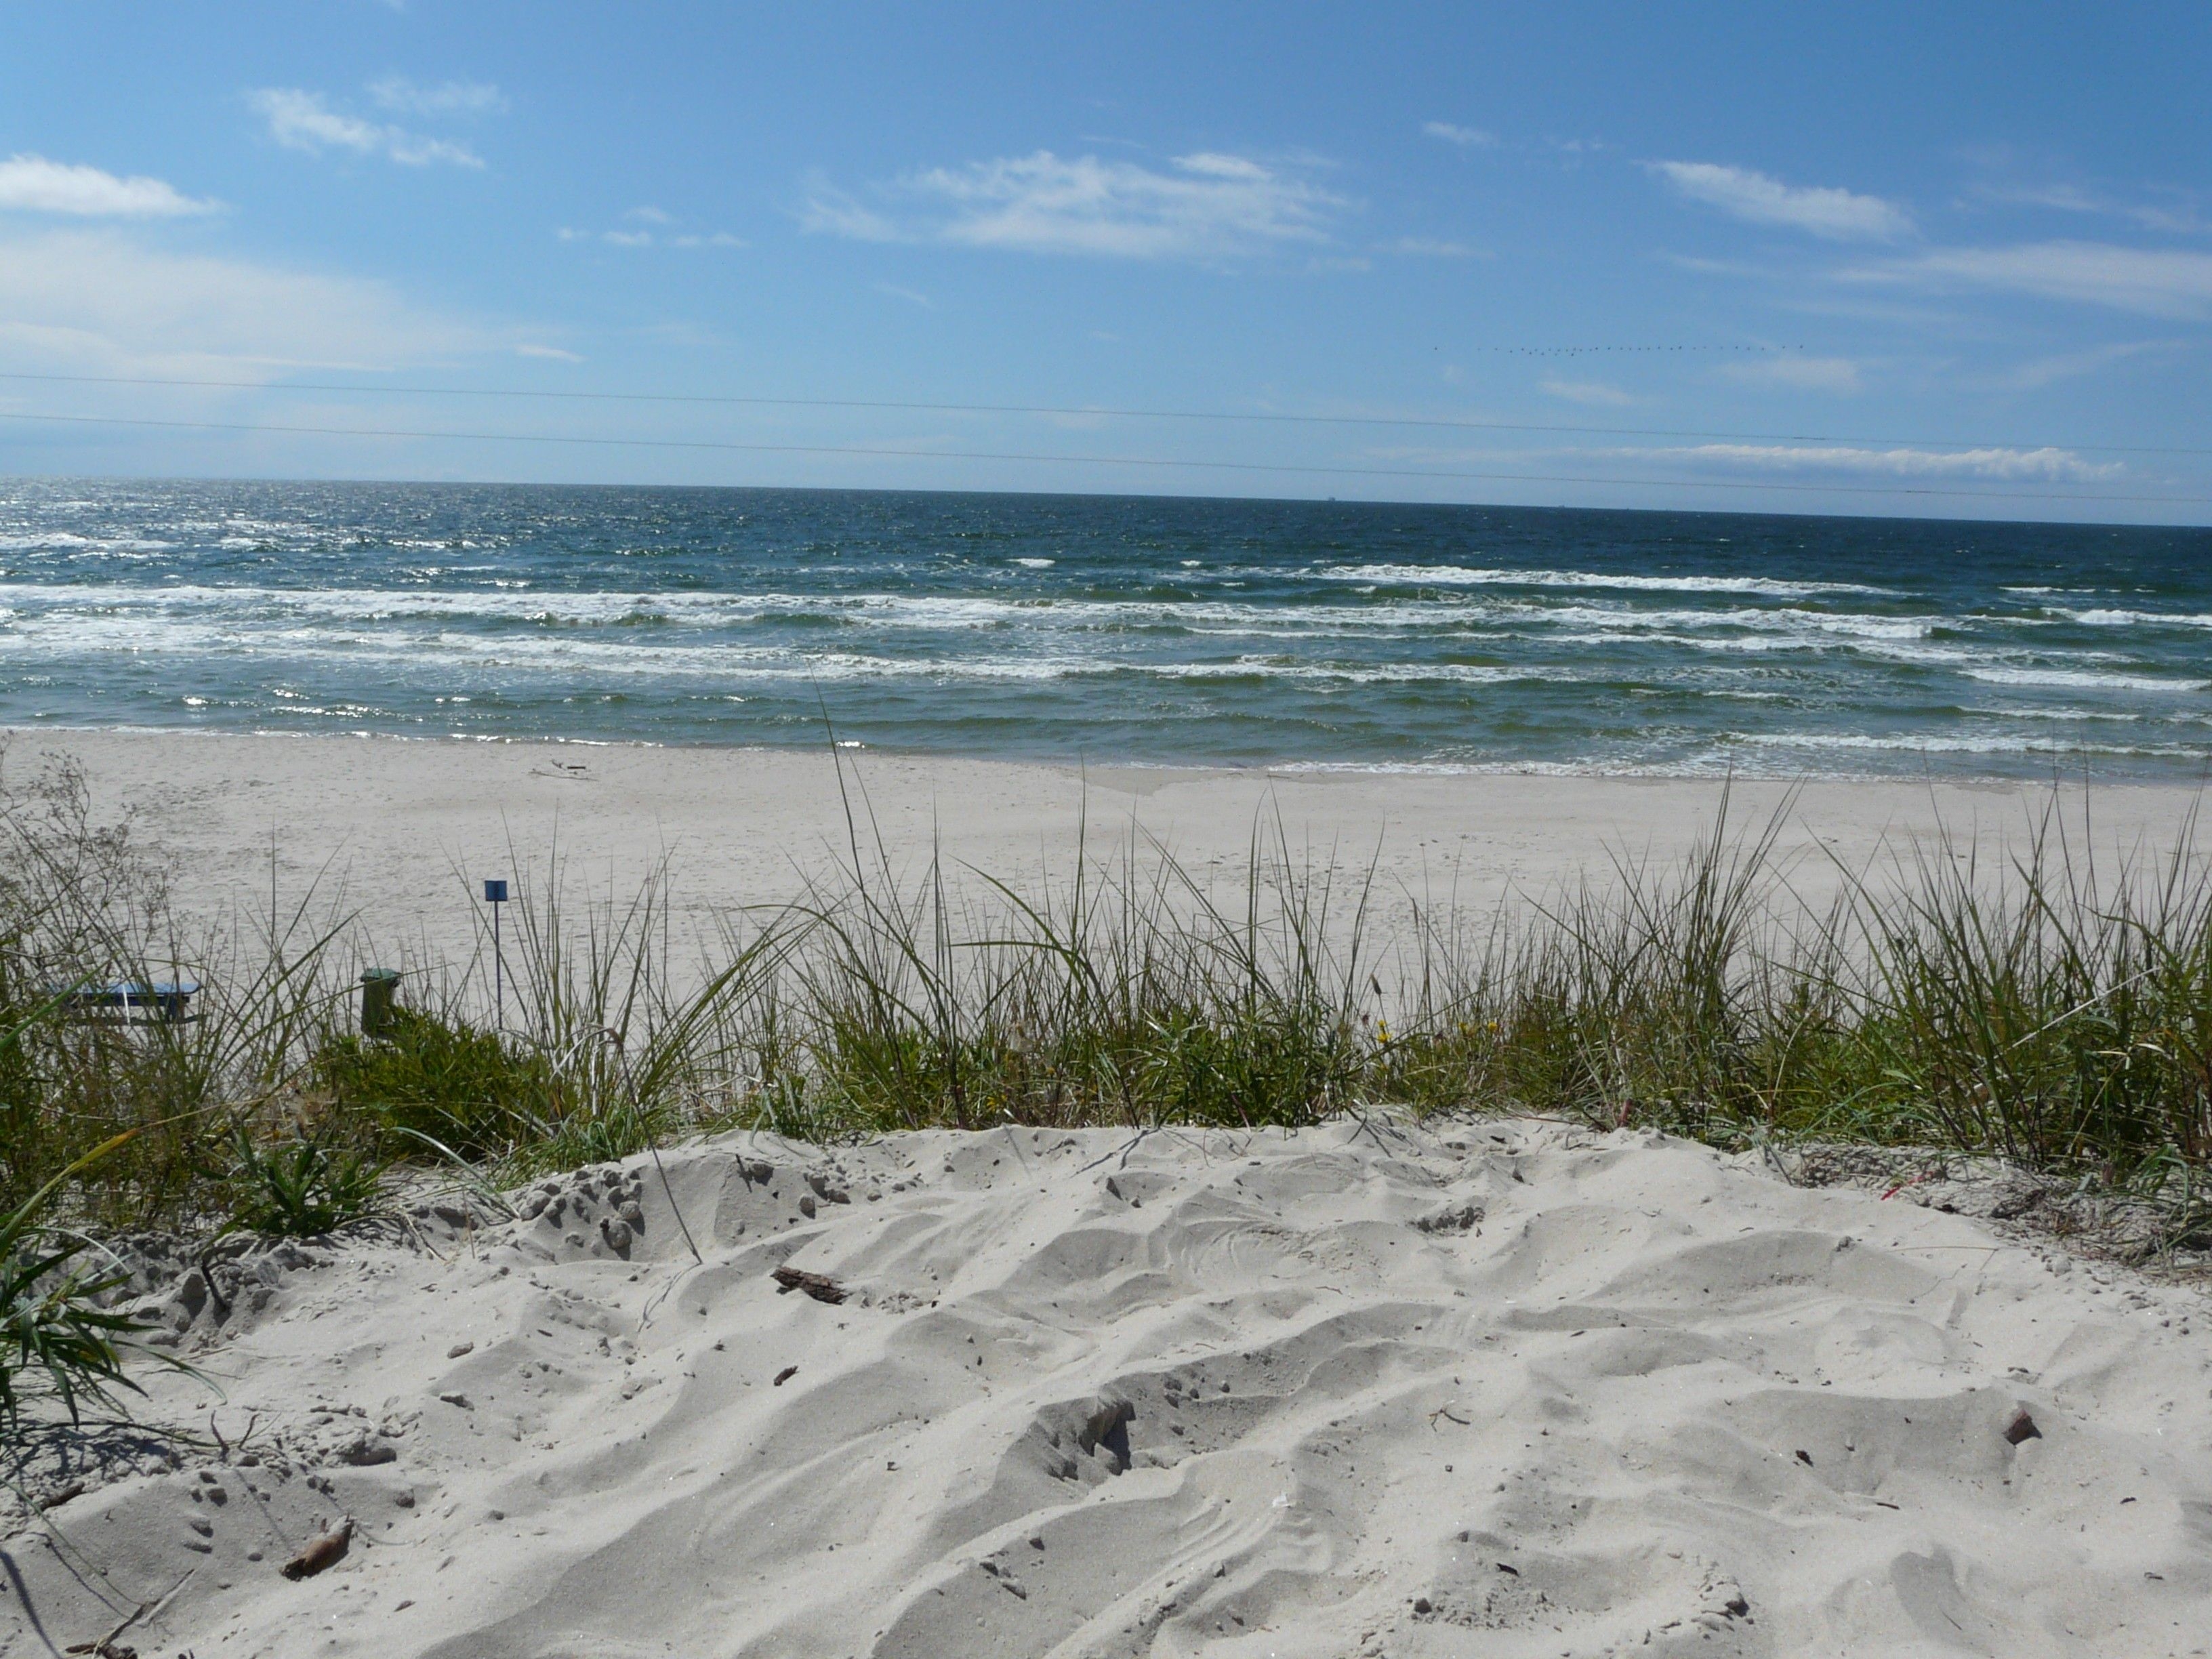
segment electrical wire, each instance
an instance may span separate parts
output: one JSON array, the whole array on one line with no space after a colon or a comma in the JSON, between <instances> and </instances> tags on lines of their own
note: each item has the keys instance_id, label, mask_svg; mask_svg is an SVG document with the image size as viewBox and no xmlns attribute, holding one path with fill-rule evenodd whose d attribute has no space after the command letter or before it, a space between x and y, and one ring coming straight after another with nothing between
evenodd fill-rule
<instances>
[{"instance_id":1,"label":"electrical wire","mask_svg":"<svg viewBox=\"0 0 2212 1659\"><path fill-rule=\"evenodd\" d=\"M1868 485L1729 481L1205 460L1169 458L902 448L856 446L750 443L719 441L198 421L0 411L0 420L169 429L457 441L554 444L777 454L796 454L1158 468L1340 477L1632 486L1653 488L1940 497L1987 500L2212 505L2212 496L1971 489L1917 485Z\"/></svg>"},{"instance_id":2,"label":"electrical wire","mask_svg":"<svg viewBox=\"0 0 2212 1659\"><path fill-rule=\"evenodd\" d=\"M1459 418L1136 409L1132 408L726 395L307 382L263 382L200 379L77 375L0 371L0 380L61 384L270 392L312 392L380 396L398 395L789 408L851 409L902 412L1000 414L1199 422L1523 432L1549 434L1674 438L1708 441L1899 445L1940 448L2061 448L2099 453L2212 456L2212 447L2030 443L2021 441L1942 439L1688 429Z\"/></svg>"}]
</instances>

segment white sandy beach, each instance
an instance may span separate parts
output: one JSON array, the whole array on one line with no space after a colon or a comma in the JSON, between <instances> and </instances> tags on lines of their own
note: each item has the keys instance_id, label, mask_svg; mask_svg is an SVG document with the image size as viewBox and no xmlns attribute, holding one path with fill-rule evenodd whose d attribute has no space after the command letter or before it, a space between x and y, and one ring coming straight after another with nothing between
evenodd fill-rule
<instances>
[{"instance_id":1,"label":"white sandy beach","mask_svg":"<svg viewBox=\"0 0 2212 1659\"><path fill-rule=\"evenodd\" d=\"M625 897L665 855L675 872L674 904L699 918L739 905L783 902L850 853L837 767L821 751L20 730L8 734L7 775L24 779L48 756L67 756L84 768L98 811L134 811L143 835L174 858L181 898L199 909L267 909L273 869L283 907L312 890L356 912L374 937L466 954L474 923L473 882L542 869L556 845L574 878ZM1382 903L1484 913L1507 895L1541 896L1583 871L1606 876L1614 854L1670 862L1711 831L1727 789L1731 827L1747 835L1783 813L1778 850L1799 890L1815 899L1839 884L1839 872L1948 840L1986 860L2021 848L2055 796L2051 784L1999 781L1637 778L1571 775L1267 771L1061 766L865 753L848 755L844 778L867 860L879 843L908 875L939 846L947 863L1021 884L1068 871L1079 841L1109 855L1134 833L1156 841L1201 877L1241 884L1255 835L1285 837L1293 859L1358 883L1373 866ZM2103 849L2160 853L2191 833L2200 793L2191 787L2075 783L2055 790L2067 833Z\"/></svg>"},{"instance_id":2,"label":"white sandy beach","mask_svg":"<svg viewBox=\"0 0 2212 1659\"><path fill-rule=\"evenodd\" d=\"M214 1306L196 1279L156 1304L222 1391L159 1380L153 1414L199 1430L205 1446L69 1498L8 1542L0 1654L42 1655L99 1638L151 1602L117 1639L149 1655L562 1659L684 1656L2184 1656L2212 1647L2212 1331L2200 1291L2154 1287L1878 1192L1792 1188L1759 1162L1638 1133L1599 1136L1528 1121L1345 1123L1295 1133L1041 1132L908 1135L830 1151L740 1138L606 1169L537 1188L534 1218L333 1249L278 1247ZM355 1529L342 1561L296 1583L279 1565L346 1520ZM838 1280L841 1304L777 1290L785 1264Z\"/></svg>"}]
</instances>

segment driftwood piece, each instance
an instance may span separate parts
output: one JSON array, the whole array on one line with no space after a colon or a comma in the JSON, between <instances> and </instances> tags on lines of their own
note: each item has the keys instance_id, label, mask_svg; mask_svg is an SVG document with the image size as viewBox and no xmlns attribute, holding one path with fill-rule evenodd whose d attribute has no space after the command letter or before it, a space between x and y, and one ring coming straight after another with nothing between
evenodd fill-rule
<instances>
[{"instance_id":1,"label":"driftwood piece","mask_svg":"<svg viewBox=\"0 0 2212 1659\"><path fill-rule=\"evenodd\" d=\"M331 1532L313 1539L280 1569L283 1577L297 1582L317 1575L341 1560L346 1555L354 1525L349 1517Z\"/></svg>"},{"instance_id":2,"label":"driftwood piece","mask_svg":"<svg viewBox=\"0 0 2212 1659\"><path fill-rule=\"evenodd\" d=\"M794 1290L802 1291L814 1299L830 1304L842 1304L848 1293L836 1280L828 1276L783 1266L775 1269L772 1276L778 1285L780 1294Z\"/></svg>"}]
</instances>

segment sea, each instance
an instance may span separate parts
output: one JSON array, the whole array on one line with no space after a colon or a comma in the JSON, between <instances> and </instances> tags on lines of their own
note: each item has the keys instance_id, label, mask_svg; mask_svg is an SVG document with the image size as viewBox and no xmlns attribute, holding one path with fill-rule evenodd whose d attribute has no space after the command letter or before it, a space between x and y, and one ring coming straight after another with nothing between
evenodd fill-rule
<instances>
[{"instance_id":1,"label":"sea","mask_svg":"<svg viewBox=\"0 0 2212 1659\"><path fill-rule=\"evenodd\" d=\"M1381 771L1533 770L1654 774L2054 775L2198 781L2212 764L2212 530L1314 501L730 489L41 480L0 482L0 726L383 734L420 739L823 746L1064 761Z\"/></svg>"}]
</instances>

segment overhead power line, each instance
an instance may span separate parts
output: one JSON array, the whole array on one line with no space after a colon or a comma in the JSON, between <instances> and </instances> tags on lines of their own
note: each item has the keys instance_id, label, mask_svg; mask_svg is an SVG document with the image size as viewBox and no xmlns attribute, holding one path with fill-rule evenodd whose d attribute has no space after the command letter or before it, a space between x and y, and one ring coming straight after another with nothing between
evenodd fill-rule
<instances>
[{"instance_id":1,"label":"overhead power line","mask_svg":"<svg viewBox=\"0 0 2212 1659\"><path fill-rule=\"evenodd\" d=\"M358 438L550 444L775 454L829 455L925 460L968 460L1362 477L1608 485L1692 489L1753 490L2013 501L2212 505L2212 496L1974 489L1905 484L1886 485L1730 481L1206 460L1172 458L945 450L833 445L770 444L719 441L201 421L0 411L0 419L27 423L60 423L185 430L338 436Z\"/></svg>"},{"instance_id":2,"label":"overhead power line","mask_svg":"<svg viewBox=\"0 0 2212 1659\"><path fill-rule=\"evenodd\" d=\"M1067 406L1034 404L451 386L81 375L0 371L0 380L59 384L227 390L264 392L311 392L374 396L398 395L751 407L842 409L902 412L997 414L1224 422L1517 432L1566 435L1648 437L1727 441L1897 445L1940 448L2061 448L2096 453L2212 456L2212 447L2135 446L2014 440L1907 437L1666 428L1467 418Z\"/></svg>"},{"instance_id":3,"label":"overhead power line","mask_svg":"<svg viewBox=\"0 0 2212 1659\"><path fill-rule=\"evenodd\" d=\"M1466 349L1470 354L1540 357L1600 355L1722 354L1774 355L1778 351L1805 349L1801 345L1784 348L1752 344L1648 344L1641 345L1523 346L1475 346Z\"/></svg>"}]
</instances>

